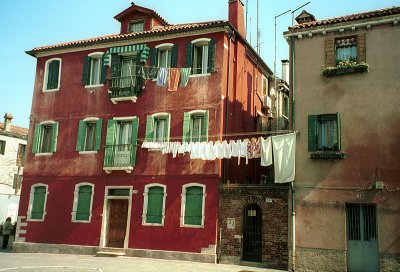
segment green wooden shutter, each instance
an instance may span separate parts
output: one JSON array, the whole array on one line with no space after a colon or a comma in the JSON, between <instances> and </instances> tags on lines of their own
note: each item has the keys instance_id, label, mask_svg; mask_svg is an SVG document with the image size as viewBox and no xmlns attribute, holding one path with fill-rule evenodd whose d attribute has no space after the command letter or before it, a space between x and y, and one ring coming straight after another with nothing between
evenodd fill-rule
<instances>
[{"instance_id":1,"label":"green wooden shutter","mask_svg":"<svg viewBox=\"0 0 400 272\"><path fill-rule=\"evenodd\" d=\"M83 67L82 80L82 84L83 86L90 85L90 57L88 56L84 56Z\"/></svg>"},{"instance_id":2,"label":"green wooden shutter","mask_svg":"<svg viewBox=\"0 0 400 272\"><path fill-rule=\"evenodd\" d=\"M31 213L31 219L43 219L44 209L45 200L46 192L46 187L44 186L37 186L39 187L35 187L33 197L34 198L33 201Z\"/></svg>"},{"instance_id":3,"label":"green wooden shutter","mask_svg":"<svg viewBox=\"0 0 400 272\"><path fill-rule=\"evenodd\" d=\"M104 159L104 166L113 166L114 151L114 147L116 143L116 133L117 121L115 120L108 120L107 127L106 141L106 145Z\"/></svg>"},{"instance_id":4,"label":"green wooden shutter","mask_svg":"<svg viewBox=\"0 0 400 272\"><path fill-rule=\"evenodd\" d=\"M149 188L148 193L148 202L147 206L146 223L157 223L161 224L162 222L163 199L164 195L164 188L163 188L159 186L157 186Z\"/></svg>"},{"instance_id":5,"label":"green wooden shutter","mask_svg":"<svg viewBox=\"0 0 400 272\"><path fill-rule=\"evenodd\" d=\"M209 115L209 111L207 110L204 114L203 125L202 123L201 134L202 134L201 141L206 142L208 141L208 131Z\"/></svg>"},{"instance_id":6,"label":"green wooden shutter","mask_svg":"<svg viewBox=\"0 0 400 272\"><path fill-rule=\"evenodd\" d=\"M151 47L150 50L150 65L154 67L157 66L158 49L154 47Z\"/></svg>"},{"instance_id":7,"label":"green wooden shutter","mask_svg":"<svg viewBox=\"0 0 400 272\"><path fill-rule=\"evenodd\" d=\"M317 139L318 135L317 120L318 116L316 115L308 115L308 150L311 151L316 151L317 149Z\"/></svg>"},{"instance_id":8,"label":"green wooden shutter","mask_svg":"<svg viewBox=\"0 0 400 272\"><path fill-rule=\"evenodd\" d=\"M90 217L90 207L92 195L92 187L88 185L84 185L79 187L78 195L78 199L76 213L76 220L83 220L88 221Z\"/></svg>"},{"instance_id":9,"label":"green wooden shutter","mask_svg":"<svg viewBox=\"0 0 400 272\"><path fill-rule=\"evenodd\" d=\"M50 62L48 66L48 74L47 89L56 89L58 88L59 72L60 61L58 60L54 60Z\"/></svg>"},{"instance_id":10,"label":"green wooden shutter","mask_svg":"<svg viewBox=\"0 0 400 272\"><path fill-rule=\"evenodd\" d=\"M32 153L39 153L41 139L41 135L42 127L40 124L36 124L34 130L33 142L32 147Z\"/></svg>"},{"instance_id":11,"label":"green wooden shutter","mask_svg":"<svg viewBox=\"0 0 400 272\"><path fill-rule=\"evenodd\" d=\"M146 126L145 141L150 142L152 142L154 139L154 117L152 115L148 115L147 118Z\"/></svg>"},{"instance_id":12,"label":"green wooden shutter","mask_svg":"<svg viewBox=\"0 0 400 272\"><path fill-rule=\"evenodd\" d=\"M179 45L175 44L172 46L171 55L171 67L177 67L178 59L178 46Z\"/></svg>"},{"instance_id":13,"label":"green wooden shutter","mask_svg":"<svg viewBox=\"0 0 400 272\"><path fill-rule=\"evenodd\" d=\"M216 41L215 39L211 39L209 42L208 47L208 65L207 72L210 73L214 71L215 63L215 59L216 45Z\"/></svg>"},{"instance_id":14,"label":"green wooden shutter","mask_svg":"<svg viewBox=\"0 0 400 272\"><path fill-rule=\"evenodd\" d=\"M338 140L337 144L338 146L337 150L341 150L341 116L339 112L336 113L337 129L337 142Z\"/></svg>"},{"instance_id":15,"label":"green wooden shutter","mask_svg":"<svg viewBox=\"0 0 400 272\"><path fill-rule=\"evenodd\" d=\"M122 57L120 55L116 54L112 54L111 57L111 69L112 75L113 77L118 76L120 75L120 71L121 67Z\"/></svg>"},{"instance_id":16,"label":"green wooden shutter","mask_svg":"<svg viewBox=\"0 0 400 272\"><path fill-rule=\"evenodd\" d=\"M136 66L136 73L135 77L136 83L136 89L135 91L137 96L140 96L142 93L142 86L143 80L141 74L141 70L143 63L142 65L141 58L141 52L139 52L136 56L136 62L135 60Z\"/></svg>"},{"instance_id":17,"label":"green wooden shutter","mask_svg":"<svg viewBox=\"0 0 400 272\"><path fill-rule=\"evenodd\" d=\"M58 131L59 122L55 122L53 125L53 129L51 145L51 152L56 152L57 145Z\"/></svg>"},{"instance_id":18,"label":"green wooden shutter","mask_svg":"<svg viewBox=\"0 0 400 272\"><path fill-rule=\"evenodd\" d=\"M189 43L186 43L186 47L185 62L185 67L190 68L192 67L193 63L193 44L191 42L187 42Z\"/></svg>"},{"instance_id":19,"label":"green wooden shutter","mask_svg":"<svg viewBox=\"0 0 400 272\"><path fill-rule=\"evenodd\" d=\"M202 221L202 216L203 188L198 186L187 187L186 192L185 214L184 220L184 224L191 225L201 225Z\"/></svg>"},{"instance_id":20,"label":"green wooden shutter","mask_svg":"<svg viewBox=\"0 0 400 272\"><path fill-rule=\"evenodd\" d=\"M170 137L170 127L171 115L172 114L168 113L166 119L165 135L166 142L167 141L169 141Z\"/></svg>"},{"instance_id":21,"label":"green wooden shutter","mask_svg":"<svg viewBox=\"0 0 400 272\"><path fill-rule=\"evenodd\" d=\"M183 135L182 135L184 143L185 142L189 142L190 140L190 119L191 119L189 111L184 113L183 128Z\"/></svg>"},{"instance_id":22,"label":"green wooden shutter","mask_svg":"<svg viewBox=\"0 0 400 272\"><path fill-rule=\"evenodd\" d=\"M96 122L96 126L95 143L95 150L100 150L101 144L102 127L102 119L98 119Z\"/></svg>"},{"instance_id":23,"label":"green wooden shutter","mask_svg":"<svg viewBox=\"0 0 400 272\"><path fill-rule=\"evenodd\" d=\"M101 71L100 82L101 84L105 84L106 82L107 70L108 66L106 65L104 65L104 57L102 57L101 60Z\"/></svg>"},{"instance_id":24,"label":"green wooden shutter","mask_svg":"<svg viewBox=\"0 0 400 272\"><path fill-rule=\"evenodd\" d=\"M83 151L85 150L85 146L86 130L87 126L85 121L81 120L79 122L78 133L77 138L76 151Z\"/></svg>"},{"instance_id":25,"label":"green wooden shutter","mask_svg":"<svg viewBox=\"0 0 400 272\"><path fill-rule=\"evenodd\" d=\"M139 118L137 117L132 120L132 131L131 142L132 146L131 153L131 164L133 167L136 163L136 158L137 144L138 132Z\"/></svg>"}]
</instances>

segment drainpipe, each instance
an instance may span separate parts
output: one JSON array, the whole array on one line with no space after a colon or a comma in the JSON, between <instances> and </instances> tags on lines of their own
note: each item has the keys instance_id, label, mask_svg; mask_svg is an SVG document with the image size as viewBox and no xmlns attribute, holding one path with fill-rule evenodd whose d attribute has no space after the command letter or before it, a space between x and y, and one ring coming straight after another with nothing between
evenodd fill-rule
<instances>
[{"instance_id":1,"label":"drainpipe","mask_svg":"<svg viewBox=\"0 0 400 272\"><path fill-rule=\"evenodd\" d=\"M290 45L291 49L291 59L290 63L291 67L291 77L290 83L292 87L291 89L292 97L292 130L295 131L295 94L294 90L295 82L295 73L294 69L295 65L295 46L294 48L295 37L291 37L291 41ZM292 242L292 271L295 271L296 259L296 255L295 234L295 229L296 231L295 224L296 217L295 212L295 195L294 186L293 182L291 182L291 186L292 208L292 230L291 228L292 236L291 234L292 239L291 244Z\"/></svg>"}]
</instances>

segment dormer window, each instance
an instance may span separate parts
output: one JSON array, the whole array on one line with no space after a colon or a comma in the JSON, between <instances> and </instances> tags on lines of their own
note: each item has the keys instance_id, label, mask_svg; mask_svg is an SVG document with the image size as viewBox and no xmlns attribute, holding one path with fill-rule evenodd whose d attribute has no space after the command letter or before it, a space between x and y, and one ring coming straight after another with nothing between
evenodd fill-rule
<instances>
[{"instance_id":1,"label":"dormer window","mask_svg":"<svg viewBox=\"0 0 400 272\"><path fill-rule=\"evenodd\" d=\"M131 33L142 32L144 29L144 21L132 21L130 22L129 23L129 32Z\"/></svg>"}]
</instances>

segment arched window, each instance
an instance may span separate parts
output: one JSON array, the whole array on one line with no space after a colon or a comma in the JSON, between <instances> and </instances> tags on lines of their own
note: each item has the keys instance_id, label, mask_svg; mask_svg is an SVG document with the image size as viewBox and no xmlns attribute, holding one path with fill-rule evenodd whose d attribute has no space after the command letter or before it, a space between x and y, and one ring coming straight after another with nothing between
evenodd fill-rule
<instances>
[{"instance_id":1,"label":"arched window","mask_svg":"<svg viewBox=\"0 0 400 272\"><path fill-rule=\"evenodd\" d=\"M61 68L61 58L54 58L47 60L45 65L44 82L43 91L58 91L59 89L60 84Z\"/></svg>"}]
</instances>

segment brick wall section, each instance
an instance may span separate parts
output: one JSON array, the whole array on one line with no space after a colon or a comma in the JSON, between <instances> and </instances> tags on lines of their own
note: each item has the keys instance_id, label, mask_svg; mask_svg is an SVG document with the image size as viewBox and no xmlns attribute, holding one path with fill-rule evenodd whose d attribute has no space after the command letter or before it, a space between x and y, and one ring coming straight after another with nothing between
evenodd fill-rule
<instances>
[{"instance_id":1,"label":"brick wall section","mask_svg":"<svg viewBox=\"0 0 400 272\"><path fill-rule=\"evenodd\" d=\"M240 263L242 256L242 240L239 238L243 236L243 221L244 211L247 206L254 203L258 205L262 211L262 265L267 268L288 270L288 201L289 187L284 185L273 185L253 185L221 185L220 190L219 219L219 225L221 233L221 245L218 249L219 257L220 261L224 263ZM227 229L227 218L235 218L235 229ZM272 203L266 203L265 198L272 199Z\"/></svg>"},{"instance_id":2,"label":"brick wall section","mask_svg":"<svg viewBox=\"0 0 400 272\"><path fill-rule=\"evenodd\" d=\"M357 39L358 53L358 62L366 62L366 37L365 33L361 33L363 34L358 35Z\"/></svg>"},{"instance_id":3,"label":"brick wall section","mask_svg":"<svg viewBox=\"0 0 400 272\"><path fill-rule=\"evenodd\" d=\"M335 53L334 37L327 37L325 41L325 47L326 57L325 66L328 67L334 67L336 66Z\"/></svg>"}]
</instances>

